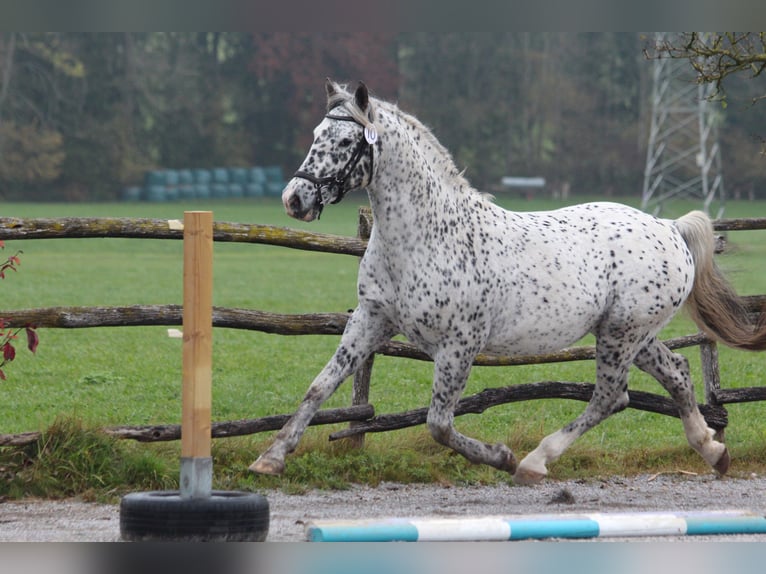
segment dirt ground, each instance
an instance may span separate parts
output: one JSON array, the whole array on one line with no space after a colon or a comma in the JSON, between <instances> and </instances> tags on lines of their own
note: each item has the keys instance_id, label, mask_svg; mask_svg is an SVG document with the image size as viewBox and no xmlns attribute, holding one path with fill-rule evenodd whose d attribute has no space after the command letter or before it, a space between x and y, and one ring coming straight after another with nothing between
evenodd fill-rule
<instances>
[{"instance_id":1,"label":"dirt ground","mask_svg":"<svg viewBox=\"0 0 766 574\"><path fill-rule=\"evenodd\" d=\"M480 516L590 512L685 511L708 510L748 510L766 515L766 477L758 476L719 479L712 475L697 476L680 473L586 481L548 481L532 488L509 485L457 487L384 483L377 487L355 486L343 491L313 491L300 495L291 495L278 491L261 492L269 501L271 520L267 541L282 542L306 541L306 525L313 520L412 517ZM119 506L90 503L73 500L55 501L26 500L0 502L0 542L115 542L120 540L119 523ZM723 535L714 539L766 541L766 535Z\"/></svg>"}]
</instances>

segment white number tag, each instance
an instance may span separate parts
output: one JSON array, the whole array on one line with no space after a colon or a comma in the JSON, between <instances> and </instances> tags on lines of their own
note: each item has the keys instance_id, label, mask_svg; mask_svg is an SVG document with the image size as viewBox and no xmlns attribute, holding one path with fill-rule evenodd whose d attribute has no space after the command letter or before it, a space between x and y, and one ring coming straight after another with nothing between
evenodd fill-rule
<instances>
[{"instance_id":1,"label":"white number tag","mask_svg":"<svg viewBox=\"0 0 766 574\"><path fill-rule=\"evenodd\" d=\"M364 133L365 139L369 145L373 145L377 141L378 135L376 130L373 125L369 125L364 128Z\"/></svg>"}]
</instances>

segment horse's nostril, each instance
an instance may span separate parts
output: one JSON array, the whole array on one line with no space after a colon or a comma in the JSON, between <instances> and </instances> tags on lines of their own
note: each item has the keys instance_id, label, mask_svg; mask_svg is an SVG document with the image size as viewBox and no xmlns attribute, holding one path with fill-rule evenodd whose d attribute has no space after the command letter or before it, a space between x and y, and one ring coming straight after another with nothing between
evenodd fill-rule
<instances>
[{"instance_id":1,"label":"horse's nostril","mask_svg":"<svg viewBox=\"0 0 766 574\"><path fill-rule=\"evenodd\" d=\"M300 211L301 205L301 201L297 194L294 194L288 201L288 206L290 211L295 213Z\"/></svg>"}]
</instances>

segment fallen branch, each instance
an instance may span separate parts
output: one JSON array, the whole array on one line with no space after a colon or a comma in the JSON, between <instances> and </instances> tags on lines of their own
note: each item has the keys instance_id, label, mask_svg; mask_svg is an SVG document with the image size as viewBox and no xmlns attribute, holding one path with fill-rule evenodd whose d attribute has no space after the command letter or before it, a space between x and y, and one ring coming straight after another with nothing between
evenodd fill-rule
<instances>
[{"instance_id":1,"label":"fallen branch","mask_svg":"<svg viewBox=\"0 0 766 574\"><path fill-rule=\"evenodd\" d=\"M587 402L591 398L594 385L589 383L547 381L488 389L460 400L455 412L456 416L471 413L480 414L490 407L508 403L538 399L573 399ZM426 420L428 408L420 408L400 413L380 415L350 428L341 430L330 435L331 441L359 434L389 431L424 424ZM629 391L630 400L629 408L637 409L675 417L679 417L676 406L671 399L642 391ZM700 405L700 409L710 427L717 430L725 428L728 423L727 412L722 406Z\"/></svg>"},{"instance_id":2,"label":"fallen branch","mask_svg":"<svg viewBox=\"0 0 766 574\"><path fill-rule=\"evenodd\" d=\"M256 419L250 419L213 423L211 431L213 438L222 438L248 435L273 430L281 429L289 419L291 415L275 415ZM102 429L104 433L119 439L130 439L142 442L157 442L179 440L181 436L181 425L174 424L170 425L128 426L109 427ZM374 409L372 405L360 405L343 408L320 410L311 421L309 425L316 425L340 423L367 420L374 416ZM26 433L0 435L0 446L23 446L34 443L42 436L42 432L24 432Z\"/></svg>"}]
</instances>

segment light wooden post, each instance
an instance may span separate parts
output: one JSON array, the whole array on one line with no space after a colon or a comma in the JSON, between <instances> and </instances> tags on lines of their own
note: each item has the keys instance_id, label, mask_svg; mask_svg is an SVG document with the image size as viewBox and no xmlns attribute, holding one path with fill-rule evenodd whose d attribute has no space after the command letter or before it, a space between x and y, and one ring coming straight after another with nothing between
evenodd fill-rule
<instances>
[{"instance_id":1,"label":"light wooden post","mask_svg":"<svg viewBox=\"0 0 766 574\"><path fill-rule=\"evenodd\" d=\"M704 389L705 403L711 405L723 407L716 397L716 392L720 390L720 373L717 343L713 341L700 343L700 350L702 373L704 384ZM721 442L725 442L725 428L716 429L714 438Z\"/></svg>"},{"instance_id":2,"label":"light wooden post","mask_svg":"<svg viewBox=\"0 0 766 574\"><path fill-rule=\"evenodd\" d=\"M352 402L352 406L365 405L369 404L369 396L372 370L376 353L372 353L355 374L353 379ZM373 224L372 213L370 208L366 207L359 207L358 236L360 239L369 240ZM365 434L359 434L348 437L349 444L354 448L363 448L365 441ZM352 421L348 427L353 428L361 423Z\"/></svg>"},{"instance_id":3,"label":"light wooden post","mask_svg":"<svg viewBox=\"0 0 766 574\"><path fill-rule=\"evenodd\" d=\"M182 498L203 498L211 496L212 488L211 427L212 381L212 303L213 221L212 212L191 211L184 214L183 331L181 462L180 494Z\"/></svg>"}]
</instances>

